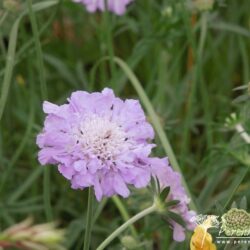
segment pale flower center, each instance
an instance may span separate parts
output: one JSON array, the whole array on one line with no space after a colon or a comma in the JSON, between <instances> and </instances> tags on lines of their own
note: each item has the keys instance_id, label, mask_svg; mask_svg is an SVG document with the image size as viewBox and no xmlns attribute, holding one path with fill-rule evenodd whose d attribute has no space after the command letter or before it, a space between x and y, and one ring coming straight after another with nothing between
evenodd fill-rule
<instances>
[{"instance_id":1,"label":"pale flower center","mask_svg":"<svg viewBox=\"0 0 250 250\"><path fill-rule=\"evenodd\" d=\"M101 117L96 115L94 115L87 118L82 122L78 128L78 131L76 136L79 144L80 144L84 151L89 152L97 156L97 158L103 161L108 160L114 161L117 155L122 152L126 148L127 148L129 144L128 139L125 132L119 125L105 117Z\"/></svg>"}]
</instances>

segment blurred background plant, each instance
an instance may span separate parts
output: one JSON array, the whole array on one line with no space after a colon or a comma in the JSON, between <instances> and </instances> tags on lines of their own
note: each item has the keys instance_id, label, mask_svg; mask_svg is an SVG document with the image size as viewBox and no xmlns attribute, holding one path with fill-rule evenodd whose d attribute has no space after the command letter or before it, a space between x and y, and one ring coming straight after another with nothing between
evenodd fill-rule
<instances>
[{"instance_id":1,"label":"blurred background plant","mask_svg":"<svg viewBox=\"0 0 250 250\"><path fill-rule=\"evenodd\" d=\"M37 148L35 144L35 137L41 128L43 119L41 103L44 98L59 104L64 103L67 96L74 90L83 89L90 91L99 90L107 86L113 88L118 96L138 98L138 94L128 80L128 75L108 60L101 60L113 50L114 54L124 60L129 68L135 72L158 115L165 132L167 134L196 204L201 213L221 214L230 208L232 201L240 200L244 195L248 201L250 197L249 166L249 145L234 128L224 125L226 118L235 112L244 131L249 134L249 93L247 87L249 81L250 29L250 0L205 1L201 8L202 1L168 0L136 0L130 5L126 14L120 17L111 14L108 19L101 13L90 14L85 11L84 7L69 0L62 1L58 0L33 1L33 12L28 6L28 1L7 0L0 3L0 79L1 86L0 101L0 230L15 224L25 216L34 215L41 223L50 218L58 220L67 228L65 244L66 249L80 249L83 241L82 234L85 224L83 211L86 211L87 195L86 191L77 191L71 190L68 183L59 175L54 167L50 167L50 173L44 174L44 169L37 162ZM152 195L146 190L141 190L120 203L111 199L95 205L94 225L91 245L93 249L129 215L123 210L125 206L131 215L148 206ZM182 243L173 243L172 232L164 221L153 215L137 223L132 230L127 230L121 239L113 242L109 249L128 248L139 240L141 249L189 249L189 239ZM164 150L158 148L157 155L164 156ZM111 42L107 36L107 30L112 37ZM48 197L51 201L52 210L48 202ZM49 178L53 182L49 185ZM124 238L125 235L133 238ZM159 137L156 142L160 143Z\"/></svg>"},{"instance_id":2,"label":"blurred background plant","mask_svg":"<svg viewBox=\"0 0 250 250\"><path fill-rule=\"evenodd\" d=\"M20 223L14 225L0 233L0 249L11 248L30 250L63 250L65 249L61 244L64 239L64 231L62 230L56 229L56 225L53 223L41 224L37 225L33 225L32 226L33 222L32 218L29 218L24 221Z\"/></svg>"}]
</instances>

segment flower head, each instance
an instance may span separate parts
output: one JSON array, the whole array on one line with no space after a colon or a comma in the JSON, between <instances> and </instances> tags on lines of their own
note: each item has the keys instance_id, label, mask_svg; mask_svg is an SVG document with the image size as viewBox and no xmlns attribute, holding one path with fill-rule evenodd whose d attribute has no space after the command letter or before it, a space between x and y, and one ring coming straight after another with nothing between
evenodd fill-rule
<instances>
[{"instance_id":1,"label":"flower head","mask_svg":"<svg viewBox=\"0 0 250 250\"><path fill-rule=\"evenodd\" d=\"M60 106L45 101L43 107L44 111L47 115L44 125L44 130L37 136L37 143L41 150L38 155L41 165L52 164L58 165L58 170L63 176L71 181L72 188L77 189L81 189L93 186L97 200L101 200L103 196L109 197L116 194L126 197L130 194L127 184L131 184L137 188L145 187L149 182L151 177L150 160L149 155L154 145L147 142L154 138L154 132L152 127L147 121L144 113L138 101L129 99L124 101L114 96L113 90L105 88L101 93L98 92L90 93L83 91L74 92L68 100L68 103Z\"/></svg>"},{"instance_id":2,"label":"flower head","mask_svg":"<svg viewBox=\"0 0 250 250\"><path fill-rule=\"evenodd\" d=\"M151 158L152 173L159 181L162 190L163 189L170 186L170 191L167 200L178 200L179 202L176 206L171 207L171 211L176 213L180 215L186 224L186 225L189 230L194 230L195 224L192 219L196 213L193 211L189 210L188 205L190 201L183 186L181 182L181 175L173 170L169 165L167 158L160 159L158 158ZM185 238L185 228L173 220L169 221L173 228L173 236L174 240L179 241L183 241Z\"/></svg>"},{"instance_id":3,"label":"flower head","mask_svg":"<svg viewBox=\"0 0 250 250\"><path fill-rule=\"evenodd\" d=\"M126 6L131 2L134 0L107 0L107 7L109 11L113 12L118 15L122 15L124 14L126 10ZM105 0L72 0L75 2L84 4L89 12L96 12L97 10L104 11L105 11Z\"/></svg>"}]
</instances>

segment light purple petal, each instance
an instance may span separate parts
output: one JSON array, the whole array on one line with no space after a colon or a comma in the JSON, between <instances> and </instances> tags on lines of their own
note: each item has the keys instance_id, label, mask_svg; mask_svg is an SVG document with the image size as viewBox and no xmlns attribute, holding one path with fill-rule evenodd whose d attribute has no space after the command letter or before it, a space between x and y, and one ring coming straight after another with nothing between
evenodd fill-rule
<instances>
[{"instance_id":1,"label":"light purple petal","mask_svg":"<svg viewBox=\"0 0 250 250\"><path fill-rule=\"evenodd\" d=\"M77 160L79 161L75 161L73 164L73 169L74 167L75 171L80 172L83 174L86 174L87 169L86 168L86 161L82 160Z\"/></svg>"},{"instance_id":2,"label":"light purple petal","mask_svg":"<svg viewBox=\"0 0 250 250\"><path fill-rule=\"evenodd\" d=\"M67 167L64 165L59 165L58 169L61 174L67 179L71 180L73 175L74 175L75 172L73 168L69 167Z\"/></svg>"},{"instance_id":3,"label":"light purple petal","mask_svg":"<svg viewBox=\"0 0 250 250\"><path fill-rule=\"evenodd\" d=\"M131 2L134 0L108 0L107 3L108 10L112 11L113 12L118 15L122 15L124 14L126 10L126 6ZM89 12L94 12L98 10L104 11L105 9L105 0L72 0L75 2L84 4Z\"/></svg>"},{"instance_id":4,"label":"light purple petal","mask_svg":"<svg viewBox=\"0 0 250 250\"><path fill-rule=\"evenodd\" d=\"M117 193L118 194L122 196L123 197L128 197L130 192L129 191L129 190L126 185L123 179L122 179L118 174L113 177L113 185L114 189Z\"/></svg>"},{"instance_id":5,"label":"light purple petal","mask_svg":"<svg viewBox=\"0 0 250 250\"><path fill-rule=\"evenodd\" d=\"M101 201L101 200L103 196L103 191L101 187L101 185L98 179L96 178L94 186L95 195L97 200L100 201Z\"/></svg>"},{"instance_id":6,"label":"light purple petal","mask_svg":"<svg viewBox=\"0 0 250 250\"><path fill-rule=\"evenodd\" d=\"M173 239L178 242L181 242L185 240L185 229L180 225L175 222L172 223L173 229Z\"/></svg>"}]
</instances>

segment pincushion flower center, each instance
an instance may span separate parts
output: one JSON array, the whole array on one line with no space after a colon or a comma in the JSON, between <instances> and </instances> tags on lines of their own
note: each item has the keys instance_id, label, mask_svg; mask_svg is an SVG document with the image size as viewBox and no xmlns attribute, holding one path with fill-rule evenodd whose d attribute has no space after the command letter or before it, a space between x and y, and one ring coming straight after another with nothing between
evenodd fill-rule
<instances>
[{"instance_id":1,"label":"pincushion flower center","mask_svg":"<svg viewBox=\"0 0 250 250\"><path fill-rule=\"evenodd\" d=\"M124 148L127 147L128 139L124 130L116 123L105 117L95 115L84 119L79 128L78 141L83 149L83 150L95 155L98 159L103 160L115 160L116 156L121 153Z\"/></svg>"}]
</instances>

